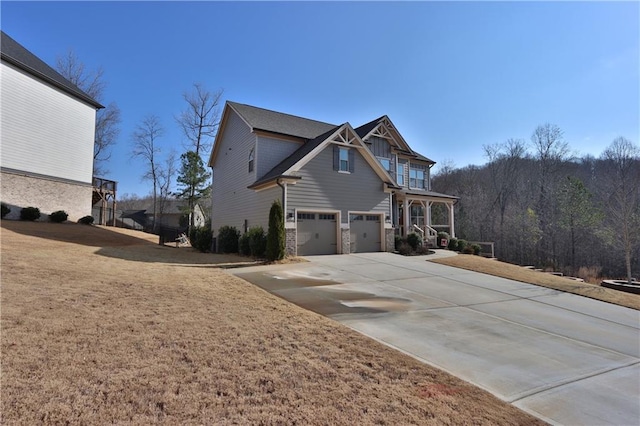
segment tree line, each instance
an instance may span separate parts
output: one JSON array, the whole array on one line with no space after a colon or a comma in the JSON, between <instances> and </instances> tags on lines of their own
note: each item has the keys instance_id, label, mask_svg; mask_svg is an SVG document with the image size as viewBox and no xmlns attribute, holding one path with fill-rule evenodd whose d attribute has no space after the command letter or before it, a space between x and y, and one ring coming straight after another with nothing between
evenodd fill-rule
<instances>
[{"instance_id":1,"label":"tree line","mask_svg":"<svg viewBox=\"0 0 640 426\"><path fill-rule=\"evenodd\" d=\"M130 136L132 158L141 161L144 165L141 179L150 182L153 211L153 221L152 226L155 231L158 218L162 214L166 200L174 197L187 200L187 207L184 212L189 218L189 229L194 227L194 209L198 201L209 196L211 188L209 180L212 176L206 169L202 156L209 152L220 120L219 105L223 90L210 91L201 84L194 83L192 89L183 93L183 99L186 105L183 111L174 118L185 137L184 151L180 156L180 165L176 166L177 154L175 148L163 154L160 143L165 134L165 128L158 115L148 114L139 120ZM120 131L121 111L115 102L111 102L103 109L97 110L94 146L94 156L93 171L94 176L106 173L104 165L111 157L111 149L116 142ZM97 101L103 102L105 85L103 69L88 70L72 50L65 55L57 57L56 66L58 72ZM177 192L172 190L174 179L177 183Z\"/></svg>"},{"instance_id":2,"label":"tree line","mask_svg":"<svg viewBox=\"0 0 640 426\"><path fill-rule=\"evenodd\" d=\"M457 236L472 241L494 241L497 257L508 262L552 269L573 275L623 277L630 279L633 274L640 274L640 148L625 137L617 137L597 158L589 155L575 157L560 128L552 124L543 124L535 129L529 142L522 139L509 139L505 142L483 146L487 163L481 166L469 166L458 168L450 164L446 165L433 177L432 184L435 191L459 196L455 211Z\"/></svg>"}]
</instances>

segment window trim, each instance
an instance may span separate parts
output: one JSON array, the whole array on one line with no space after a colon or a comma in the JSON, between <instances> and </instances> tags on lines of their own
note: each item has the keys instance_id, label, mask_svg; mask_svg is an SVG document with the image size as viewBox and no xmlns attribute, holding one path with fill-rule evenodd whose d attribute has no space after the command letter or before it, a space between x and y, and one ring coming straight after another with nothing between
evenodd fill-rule
<instances>
[{"instance_id":1,"label":"window trim","mask_svg":"<svg viewBox=\"0 0 640 426\"><path fill-rule=\"evenodd\" d=\"M253 172L254 168L255 158L255 147L252 147L249 154L248 167L248 171L249 173Z\"/></svg>"}]
</instances>

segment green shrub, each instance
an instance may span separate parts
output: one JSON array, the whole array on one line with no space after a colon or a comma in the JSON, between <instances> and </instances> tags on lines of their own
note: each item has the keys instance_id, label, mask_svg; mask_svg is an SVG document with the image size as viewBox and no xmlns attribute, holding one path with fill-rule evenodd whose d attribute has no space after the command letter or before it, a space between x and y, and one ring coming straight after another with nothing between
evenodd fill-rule
<instances>
[{"instance_id":1,"label":"green shrub","mask_svg":"<svg viewBox=\"0 0 640 426\"><path fill-rule=\"evenodd\" d=\"M1 218L3 218L11 212L11 210L6 204L2 203L1 204Z\"/></svg>"},{"instance_id":2,"label":"green shrub","mask_svg":"<svg viewBox=\"0 0 640 426\"><path fill-rule=\"evenodd\" d=\"M457 243L457 251L462 252L463 252L468 243L467 242L467 241L463 239L459 239Z\"/></svg>"},{"instance_id":3,"label":"green shrub","mask_svg":"<svg viewBox=\"0 0 640 426\"><path fill-rule=\"evenodd\" d=\"M20 215L20 219L26 221L34 221L40 218L41 214L39 209L35 207L26 207L22 209L21 210Z\"/></svg>"},{"instance_id":4,"label":"green shrub","mask_svg":"<svg viewBox=\"0 0 640 426\"><path fill-rule=\"evenodd\" d=\"M222 226L218 232L218 251L222 253L239 253L239 244L240 232L234 227L226 226Z\"/></svg>"},{"instance_id":5,"label":"green shrub","mask_svg":"<svg viewBox=\"0 0 640 426\"><path fill-rule=\"evenodd\" d=\"M78 223L88 225L92 225L94 221L94 219L92 216L88 215L83 217L78 220Z\"/></svg>"},{"instance_id":6,"label":"green shrub","mask_svg":"<svg viewBox=\"0 0 640 426\"><path fill-rule=\"evenodd\" d=\"M210 251L212 242L213 235L212 231L209 227L206 226L202 227L194 227L190 232L190 238L191 246L201 252L206 252Z\"/></svg>"},{"instance_id":7,"label":"green shrub","mask_svg":"<svg viewBox=\"0 0 640 426\"><path fill-rule=\"evenodd\" d=\"M466 245L462 251L463 254L474 254L474 251L471 245Z\"/></svg>"},{"instance_id":8,"label":"green shrub","mask_svg":"<svg viewBox=\"0 0 640 426\"><path fill-rule=\"evenodd\" d=\"M279 200L275 200L272 204L269 215L269 224L266 247L266 256L269 261L280 260L285 257L285 237L284 218L282 206Z\"/></svg>"},{"instance_id":9,"label":"green shrub","mask_svg":"<svg viewBox=\"0 0 640 426\"><path fill-rule=\"evenodd\" d=\"M448 244L448 249L453 251L457 250L457 246L458 240L455 238L450 238Z\"/></svg>"},{"instance_id":10,"label":"green shrub","mask_svg":"<svg viewBox=\"0 0 640 426\"><path fill-rule=\"evenodd\" d=\"M421 243L421 237L416 233L410 233L407 237L407 242L411 249L415 251Z\"/></svg>"},{"instance_id":11,"label":"green shrub","mask_svg":"<svg viewBox=\"0 0 640 426\"><path fill-rule=\"evenodd\" d=\"M472 244L471 247L473 250L473 254L476 255L480 255L482 248L479 244Z\"/></svg>"},{"instance_id":12,"label":"green shrub","mask_svg":"<svg viewBox=\"0 0 640 426\"><path fill-rule=\"evenodd\" d=\"M437 243L436 245L440 248L445 248L446 246L441 245L442 239L446 239L448 241L450 237L448 233L446 232L438 232L437 237Z\"/></svg>"},{"instance_id":13,"label":"green shrub","mask_svg":"<svg viewBox=\"0 0 640 426\"><path fill-rule=\"evenodd\" d=\"M398 253L405 256L411 255L413 253L413 249L411 247L408 243L403 241L397 247Z\"/></svg>"},{"instance_id":14,"label":"green shrub","mask_svg":"<svg viewBox=\"0 0 640 426\"><path fill-rule=\"evenodd\" d=\"M255 258L262 258L265 256L267 241L267 237L262 227L259 226L250 228L247 233L248 235L249 243L250 255Z\"/></svg>"},{"instance_id":15,"label":"green shrub","mask_svg":"<svg viewBox=\"0 0 640 426\"><path fill-rule=\"evenodd\" d=\"M401 236L397 235L395 235L394 238L395 244L394 246L396 250L398 250L400 246L403 242L403 241L405 242Z\"/></svg>"},{"instance_id":16,"label":"green shrub","mask_svg":"<svg viewBox=\"0 0 640 426\"><path fill-rule=\"evenodd\" d=\"M49 221L57 223L61 223L67 220L68 216L66 212L62 210L59 210L54 212L49 215Z\"/></svg>"},{"instance_id":17,"label":"green shrub","mask_svg":"<svg viewBox=\"0 0 640 426\"><path fill-rule=\"evenodd\" d=\"M246 256L250 256L251 255L250 242L249 234L248 233L244 233L239 239L239 253Z\"/></svg>"}]
</instances>

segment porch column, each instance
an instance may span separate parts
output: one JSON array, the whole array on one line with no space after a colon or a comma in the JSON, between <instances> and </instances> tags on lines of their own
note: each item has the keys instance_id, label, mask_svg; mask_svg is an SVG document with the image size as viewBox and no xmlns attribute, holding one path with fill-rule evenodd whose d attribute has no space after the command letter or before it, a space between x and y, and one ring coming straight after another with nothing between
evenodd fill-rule
<instances>
[{"instance_id":1,"label":"porch column","mask_svg":"<svg viewBox=\"0 0 640 426\"><path fill-rule=\"evenodd\" d=\"M450 236L451 238L455 238L455 233L454 214L454 203L449 203L449 214L450 232Z\"/></svg>"},{"instance_id":2,"label":"porch column","mask_svg":"<svg viewBox=\"0 0 640 426\"><path fill-rule=\"evenodd\" d=\"M403 204L404 224L403 237L407 237L408 235L408 230L411 225L410 222L410 214L409 207L408 198L404 197Z\"/></svg>"},{"instance_id":3,"label":"porch column","mask_svg":"<svg viewBox=\"0 0 640 426\"><path fill-rule=\"evenodd\" d=\"M432 201L427 201L426 206L425 217L426 215L426 225L430 227L431 227L432 223L431 218L431 207L433 203Z\"/></svg>"}]
</instances>

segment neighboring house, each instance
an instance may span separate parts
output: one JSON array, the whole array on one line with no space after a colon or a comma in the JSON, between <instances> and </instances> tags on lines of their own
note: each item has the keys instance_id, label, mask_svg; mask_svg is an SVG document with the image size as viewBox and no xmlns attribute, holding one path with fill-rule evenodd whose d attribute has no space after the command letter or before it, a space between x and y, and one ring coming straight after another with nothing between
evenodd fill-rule
<instances>
[{"instance_id":1,"label":"neighboring house","mask_svg":"<svg viewBox=\"0 0 640 426\"><path fill-rule=\"evenodd\" d=\"M119 211L118 218L119 226L128 227L134 229L141 229L150 228L153 223L153 201L149 199L141 199L143 200L127 201L126 204L127 210ZM181 217L185 216L185 210L188 210L188 201L179 199L165 200L163 204L159 201L157 207L157 224L175 228L182 228L181 223ZM205 225L206 219L204 211L200 205L196 203L194 207L194 223L197 228ZM185 223L188 223L188 219L185 219Z\"/></svg>"},{"instance_id":2,"label":"neighboring house","mask_svg":"<svg viewBox=\"0 0 640 426\"><path fill-rule=\"evenodd\" d=\"M269 210L273 200L280 199L284 207L287 253L300 255L345 253L394 250L394 235L404 235L416 231L415 224L428 237L434 238L437 227L455 236L453 206L457 197L431 192L430 169L436 163L412 150L386 115L354 129L349 123L335 125L227 101L209 162L213 170L212 225L215 233L223 225L233 226L243 232L254 226L261 226L267 231ZM433 204L439 204L444 212L444 223L433 226L431 213Z\"/></svg>"},{"instance_id":3,"label":"neighboring house","mask_svg":"<svg viewBox=\"0 0 640 426\"><path fill-rule=\"evenodd\" d=\"M6 34L1 32L0 112L1 120L1 150L0 161L1 183L1 201L11 208L10 218L18 218L21 208L31 206L39 208L43 217L57 210L67 211L70 221L91 214L92 202L92 174L96 110L102 106Z\"/></svg>"}]
</instances>

